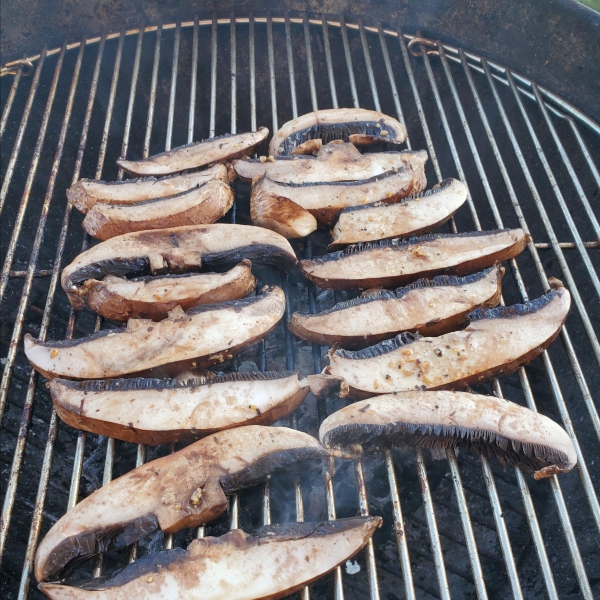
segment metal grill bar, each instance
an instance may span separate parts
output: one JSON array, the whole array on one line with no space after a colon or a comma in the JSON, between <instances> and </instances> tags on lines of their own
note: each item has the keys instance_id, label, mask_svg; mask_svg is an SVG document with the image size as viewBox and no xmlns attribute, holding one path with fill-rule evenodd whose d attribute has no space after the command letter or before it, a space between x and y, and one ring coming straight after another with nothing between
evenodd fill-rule
<instances>
[{"instance_id":1,"label":"metal grill bar","mask_svg":"<svg viewBox=\"0 0 600 600\"><path fill-rule=\"evenodd\" d=\"M0 141L3 136L17 91L21 78L23 70L23 66L19 66L16 70L11 87L2 111L2 115L0 119Z\"/></svg>"},{"instance_id":2,"label":"metal grill bar","mask_svg":"<svg viewBox=\"0 0 600 600\"><path fill-rule=\"evenodd\" d=\"M34 180L39 165L40 157L45 139L49 120L55 97L59 79L61 72L66 48L64 44L59 55L46 104L40 125L38 137L35 145L31 164L26 181L24 190L13 227L11 238L9 243L0 278L0 302L2 301L8 282L9 274L13 261L18 239L23 223L25 213L27 209Z\"/></svg>"},{"instance_id":3,"label":"metal grill bar","mask_svg":"<svg viewBox=\"0 0 600 600\"><path fill-rule=\"evenodd\" d=\"M188 141L194 140L198 59L199 27L211 28L211 79L210 102L210 134L215 135L218 35L218 25L229 26L231 101L231 133L237 131L237 81L242 74L238 73L236 51L236 32L241 24L248 23L249 37L250 118L252 129L256 129L256 87L255 24L266 28L268 57L267 65L259 64L260 69L268 69L273 130L278 126L274 40L273 23L285 28L287 59L288 69L292 117L298 116L296 92L291 24L302 26L306 55L311 108L317 109L317 92L315 83L319 78L317 52L312 52L311 35L322 34L324 55L332 105L337 106L338 86L347 86L354 105L359 106L354 64L361 53L375 108L385 107L387 89L391 94L391 102L399 118L404 121L401 97L404 92L397 84L386 39L390 36L399 40L400 55L405 68L420 124L437 178L442 180L442 172L421 99L421 94L405 42L413 37L385 29L379 24L374 27L362 23L346 24L343 18L338 21L322 19L280 17L253 18L237 18L232 14L229 19L217 19L215 14L211 21L192 21L135 29L63 46L62 50L45 51L31 60L39 60L28 91L28 98L11 154L14 159L12 170L8 169L4 184L8 188L28 125L29 116L39 81L39 72L46 57L56 55L56 70L67 50L78 47L78 54L58 144L42 209L42 219L38 227L27 271L19 272L11 271L9 265L4 282L10 276L26 277L11 338L16 342L10 349L3 375L1 403L6 403L16 357L16 348L22 333L25 312L30 303L30 296L34 278L43 274L52 274L39 337L44 339L48 331L63 254L67 242L71 206L66 205L53 268L49 270L38 269L37 265L47 217L51 204L56 179L60 164L84 50L90 44L99 43L95 69L90 86L79 148L75 162L72 181L78 181L89 132L93 129L92 114L102 63L103 48L106 41L113 40L118 44L104 123L101 133L96 178L101 178L106 153L113 110L118 110L116 96L124 42L127 35L138 35L123 137L122 157L126 157L133 116L144 33L156 32L156 37L143 154L148 157L155 109L157 84L165 78L159 74L160 44L163 32L173 30L174 48L170 77L170 87L165 148L170 149L174 131L174 115L178 81L180 42L183 28L193 28L190 105L187 128ZM585 190L585 184L568 158L566 146L553 124L553 117L567 120L575 142L582 153L592 179L598 184L600 179L593 157L576 125L575 120L585 124L592 132L600 133L598 126L552 93L492 62L440 43L425 41L419 50L420 57L415 64L419 70L422 60L425 75L441 118L446 140L450 147L450 154L461 179L466 180L459 151L450 129L448 108L443 102L427 51L432 52L439 58L443 75L448 86L464 133L491 211L497 226L503 227L502 213L497 204L470 127L471 119L466 116L461 98L455 84L449 61L461 67L465 74L469 92L502 176L519 223L525 230L529 231L520 203L510 178L509 171L500 154L493 129L489 123L472 74L477 73L487 85L500 114L501 120L533 198L550 242L530 242L529 253L544 289L548 289L547 276L538 253L537 249L551 249L556 257L573 297L577 312L596 358L600 363L600 348L592 322L577 288L575 272L569 267L562 249L577 249L591 278L595 272L587 249L598 249L598 240L584 242L576 227L576 221L563 214L575 241L559 243L520 146L509 116L495 86L497 81L510 89L536 148L537 156L547 168L544 172L564 213L567 208L567 197L556 185L556 179L548 163L543 163L546 152L539 140L531 117L532 109L523 103L529 102L540 107L540 114L560 155L581 204L581 210L585 212L598 238L598 222ZM38 488L32 515L31 525L19 587L19 599L28 596L31 566L41 527L58 427L56 414L51 412ZM468 502L460 471L459 463L453 453L448 452L448 465L457 501L457 505L465 540L456 540L465 546L471 566L473 585L479 598L486 598L485 565L481 564L479 556L488 556L488 552L477 548L477 536L473 529L473 520L469 513ZM460 572L442 555L443 546L436 522L436 508L438 501L429 486L424 456L419 450L416 455L418 480L421 486L424 510L441 597L450 597L452 582L448 577L447 572L452 576ZM19 440L15 449L3 511L0 533L0 558L5 549L19 477L32 420L37 380L37 374L31 372L19 428ZM541 361L550 384L551 391L564 424L576 447L579 459L583 496L588 501L596 526L600 528L600 510L593 482L577 439L562 390L565 384L561 382L549 354L545 352ZM518 559L514 556L504 515L507 510L513 510L508 502L503 509L500 504L501 493L488 462L482 459L483 474L508 577L514 598L522 597L517 565ZM574 527L569 515L569 495L564 494L557 478L552 477L548 489L554 501L577 581L583 598L593 598L592 584L588 578ZM391 508L406 597L411 599L416 596L399 491L392 454L388 452L385 457L385 468L389 482ZM520 471L516 468L516 485L522 497L524 509L523 517L528 521L547 593L550 598L559 597L543 536L527 481ZM595 432L600 440L600 421L581 360L583 350L575 346L565 327L561 336L566 357ZM68 508L72 508L77 502L83 469L86 434L79 432L76 444ZM333 27L339 34L348 72L348 81L335 81L329 27ZM372 541L366 549L367 575L369 593L372 598L379 598L380 583L377 570L379 560ZM357 462L355 468L356 482L360 512L366 514L369 510L363 463ZM329 518L335 518L333 467L325 474L324 487ZM111 481L115 455L114 440L107 440L103 485ZM537 409L526 369L520 369L518 374L525 400L530 408ZM510 266L518 291L525 301L528 296L524 281L516 261L511 261ZM265 485L262 502L263 523L271 522L271 505L269 485ZM298 520L305 518L301 486L297 481L294 487L296 514ZM239 526L240 500L236 496L230 504L230 527ZM374 68L378 57L369 48L369 39L378 39L385 71ZM343 599L342 573L339 567L334 573L334 596ZM289 368L294 367L293 340L286 331L286 362ZM308 303L312 312L317 309L316 289L309 285ZM321 349L314 344L312 349L315 371L320 369ZM469 196L469 205L473 223L480 230L480 223L473 200ZM18 67L8 98L11 103L16 91L22 67ZM72 338L77 318L71 310L66 336ZM266 343L260 346L260 369L266 369ZM145 448L140 445L137 451L136 465L144 464ZM4 131L2 126L10 109L8 102L0 122L0 136ZM54 109L50 103L50 94L46 102L48 119L52 119ZM129 561L134 560L137 554L137 546L130 547ZM312 252L311 241L305 242L305 255L310 256ZM173 542L172 537L165 535L164 546L170 548ZM287 279L283 282L286 292L295 293ZM502 396L501 385L496 381L494 385L495 394ZM24 216L27 208L22 199L19 213ZM377 78L387 76L387 83L383 87ZM204 536L204 527L194 532L197 537ZM324 407L319 404L319 419L324 417ZM95 329L101 329L102 320L97 318ZM307 587L302 593L304 599L310 597ZM84 249L90 243L86 235L83 242ZM286 318L289 322L290 310L288 302ZM95 571L100 574L101 558ZM424 555L415 548L415 557ZM582 251L587 255L588 263L583 260ZM16 241L20 237L17 231L13 236ZM32 182L38 172L30 174ZM123 172L119 170L118 179L122 178ZM442 536L447 539L447 534L442 530ZM456 231L455 222L450 225ZM291 426L297 426L293 418ZM235 211L231 220L235 222ZM43 136L40 130L38 140ZM468 492L473 486L467 485Z\"/></svg>"},{"instance_id":4,"label":"metal grill bar","mask_svg":"<svg viewBox=\"0 0 600 600\"><path fill-rule=\"evenodd\" d=\"M57 432L57 416L53 408L51 415L39 484L32 519L30 531L19 588L18 599L22 600L28 596L32 566L43 514L43 507L46 495ZM44 340L50 320L54 296L59 275L62 253L65 247L67 231L71 209L71 205L67 204L57 251L57 258L49 292L46 303L40 336ZM72 181L78 181L83 155L83 149L87 141L87 135L91 119L91 113L97 88L102 52L104 46L103 39L98 50L98 56L94 71L84 123ZM81 43L75 71L77 78L73 78L72 92L76 87L82 58L85 45ZM66 338L72 337L73 326L67 328ZM72 309L68 325L74 324L74 314ZM37 377L32 371L32 391Z\"/></svg>"},{"instance_id":5,"label":"metal grill bar","mask_svg":"<svg viewBox=\"0 0 600 600\"><path fill-rule=\"evenodd\" d=\"M495 209L494 213L498 226L502 226L502 222L494 200L491 188L487 182L487 178L477 152L472 135L463 110L446 61L445 60L444 49L438 44L439 53L455 102L458 111L470 144L469 144L475 158L481 180L484 182L484 187L491 207ZM510 546L503 521L497 519L498 524L503 528L506 535L506 541L502 546L505 556L507 564L513 571L510 578L513 586L513 593L515 593L516 587L519 581L515 579L516 573L513 560L509 561ZM589 498L591 496L592 511L595 512L595 495L590 481L586 482L585 472L586 474L585 463L583 463L582 475L584 478L584 487ZM493 496L498 497L495 489L488 487L494 509L496 506ZM567 420L562 419L571 437L574 438L574 433L569 427L570 423L567 416ZM486 484L493 481L487 474L490 466L484 463L484 468L486 472ZM429 59L423 47L421 51L427 67ZM430 80L432 87L436 84L431 72ZM451 138L451 132L447 128L446 133L448 138ZM557 401L561 410L561 403L557 395ZM516 266L516 261L511 261L511 266ZM544 360L549 360L544 352ZM454 160L459 161L458 156L456 155ZM574 439L574 443L577 449L577 441ZM522 297L525 301L526 294ZM501 541L505 537L503 534ZM430 68L427 72L430 73ZM563 396L560 396L561 401ZM495 516L497 512L495 509Z\"/></svg>"},{"instance_id":6,"label":"metal grill bar","mask_svg":"<svg viewBox=\"0 0 600 600\"><path fill-rule=\"evenodd\" d=\"M61 158L70 117L81 64L81 51L73 75L66 111L59 137L58 145L46 194L30 260L27 279L24 284L16 322L23 321L27 302L33 281L33 274L36 267L49 208L53 193L56 176ZM0 534L0 562L3 555L9 526L25 449L25 444L31 421L34 396L37 379L37 373L31 372L26 398L20 423L18 441L16 445L2 512ZM0 414L3 414L7 393L4 392L0 401ZM10 370L5 369L4 375L6 379L5 388L8 391ZM20 329L16 326L14 331L19 330L14 344L15 350L12 354L16 355L16 348L20 334ZM46 332L43 328L39 333L42 339Z\"/></svg>"},{"instance_id":7,"label":"metal grill bar","mask_svg":"<svg viewBox=\"0 0 600 600\"><path fill-rule=\"evenodd\" d=\"M12 152L8 164L0 192L0 213L2 212L14 170L21 147L26 128L27 127L33 104L37 91L43 65L47 52L45 47L39 58L21 120Z\"/></svg>"}]
</instances>

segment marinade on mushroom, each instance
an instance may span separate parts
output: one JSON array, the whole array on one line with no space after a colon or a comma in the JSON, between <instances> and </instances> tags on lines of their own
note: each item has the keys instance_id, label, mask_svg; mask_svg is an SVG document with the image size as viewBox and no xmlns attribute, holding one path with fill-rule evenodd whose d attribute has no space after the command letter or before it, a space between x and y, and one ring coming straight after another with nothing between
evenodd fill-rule
<instances>
[{"instance_id":1,"label":"marinade on mushroom","mask_svg":"<svg viewBox=\"0 0 600 600\"><path fill-rule=\"evenodd\" d=\"M329 352L330 365L326 368L328 373L345 379L350 386L350 396L362 398L376 394L423 389L460 389L515 370L543 352L557 337L567 316L571 301L569 292L562 286L528 303L487 309L478 309L466 317L471 322L466 329L431 338L408 334L401 334L394 338L356 352L332 348Z\"/></svg>"},{"instance_id":2,"label":"marinade on mushroom","mask_svg":"<svg viewBox=\"0 0 600 600\"><path fill-rule=\"evenodd\" d=\"M418 193L390 206L385 201L372 204L354 205L341 211L331 231L333 240L327 250L331 251L353 243L366 242L424 233L432 231L447 222L467 199L467 188L460 180L446 179L437 186L423 194Z\"/></svg>"}]
</instances>

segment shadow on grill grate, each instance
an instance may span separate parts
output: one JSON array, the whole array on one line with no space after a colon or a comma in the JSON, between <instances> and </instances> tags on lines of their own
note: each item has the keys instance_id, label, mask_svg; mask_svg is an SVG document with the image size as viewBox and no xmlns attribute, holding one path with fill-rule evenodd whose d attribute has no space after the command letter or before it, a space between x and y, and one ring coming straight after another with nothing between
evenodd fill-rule
<instances>
[{"instance_id":1,"label":"shadow on grill grate","mask_svg":"<svg viewBox=\"0 0 600 600\"><path fill-rule=\"evenodd\" d=\"M124 553L103 555L93 568L96 574L158 549L186 544L195 535L219 535L238 525L247 530L264 523L372 513L384 516L384 524L353 566L341 567L300 594L304 598L475 598L591 598L600 594L600 508L595 490L599 484L597 391L600 387L600 346L596 337L600 314L598 194L600 178L595 162L600 154L600 127L552 93L494 63L439 44L375 26L284 17L182 23L129 31L43 53L2 80L2 262L2 376L0 406L3 410L2 481L5 491L0 538L2 598L42 597L30 583L35 546L50 526L82 497L139 464L172 451L170 447L146 448L74 431L57 421L47 390L28 365L20 346L23 333L60 340L115 326L87 312L73 314L62 291L55 293L60 269L90 243L80 226L81 214L71 214L63 191L81 177L123 178L116 166L117 157L138 158L209 136L267 126L273 130L294 116L320 108L361 106L394 115L407 124L410 148L429 150L428 184L453 175L469 184L470 198L447 227L451 231L521 226L533 235L529 250L510 264L503 288L507 305L544 293L549 275L561 278L573 294L574 305L558 344L519 372L476 390L503 396L538 410L563 424L576 445L580 465L572 473L537 483L517 470L466 454L433 457L428 451L400 451L354 463L340 461L325 481L274 477L263 490L252 489L233 499L226 516L198 531L150 538ZM237 358L231 369L299 369L302 375L321 370L325 348L294 340L283 324L267 340ZM279 281L272 273L259 273L263 283L282 284L288 297L287 319L293 310L322 310L350 295L320 291L292 272ZM345 404L343 400L320 405L309 395L292 424L315 435L320 420ZM228 219L249 224L248 186L236 182L237 203ZM299 257L322 254L327 244L323 233L293 244Z\"/></svg>"}]
</instances>

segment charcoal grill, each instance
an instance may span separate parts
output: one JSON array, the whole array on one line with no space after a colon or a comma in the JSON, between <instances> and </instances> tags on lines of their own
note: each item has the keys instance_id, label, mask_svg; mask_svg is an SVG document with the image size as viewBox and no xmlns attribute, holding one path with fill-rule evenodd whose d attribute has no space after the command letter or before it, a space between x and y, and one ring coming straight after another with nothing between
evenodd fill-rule
<instances>
[{"instance_id":1,"label":"charcoal grill","mask_svg":"<svg viewBox=\"0 0 600 600\"><path fill-rule=\"evenodd\" d=\"M140 543L122 556L101 556L92 568L96 575L143 553L187 543L193 536L219 535L231 527L249 529L265 522L381 513L385 523L357 559L360 571L345 565L300 593L301 598L589 598L600 595L599 417L596 406L600 384L600 345L597 338L600 309L598 193L600 188L600 125L552 91L495 62L447 44L377 23L345 21L343 17L235 16L134 28L65 45L5 65L2 81L2 225L0 292L3 314L0 408L3 412L2 473L4 500L0 530L3 598L41 598L30 576L36 545L50 526L82 497L122 473L173 448L150 449L71 430L58 420L43 384L24 358L20 341L26 330L43 339L79 336L115 325L86 312L74 314L57 284L61 268L90 243L63 192L81 177L123 178L115 163L118 157L139 158L210 136L268 126L274 131L285 121L311 110L343 106L381 110L407 123L409 148L427 148L429 185L451 175L469 183L468 203L447 226L452 231L520 226L532 235L527 251L510 263L503 299L509 305L546 292L550 275L561 278L574 296L572 311L558 341L530 365L477 390L518 401L563 423L577 450L579 465L572 473L537 483L517 470L464 454L430 455L429 451L400 451L353 462L335 462L320 481L275 477L262 488L232 498L227 515L206 527ZM240 356L230 368L246 368L251 360L261 369L297 368L304 374L321 370L326 349L295 340L282 325L267 340ZM260 276L282 284L288 298L287 320L293 310L320 311L349 295L319 291L294 272L277 278L268 272ZM344 401L318 403L312 398L292 418L292 425L315 433L320 420ZM248 187L236 182L238 200L227 220L249 223ZM321 254L326 246L323 233L294 244L299 257Z\"/></svg>"}]
</instances>

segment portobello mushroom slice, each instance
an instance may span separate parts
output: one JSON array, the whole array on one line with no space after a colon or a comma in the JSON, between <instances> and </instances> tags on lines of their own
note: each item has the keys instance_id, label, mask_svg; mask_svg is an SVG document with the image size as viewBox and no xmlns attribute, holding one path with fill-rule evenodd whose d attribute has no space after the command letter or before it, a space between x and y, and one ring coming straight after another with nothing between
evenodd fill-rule
<instances>
[{"instance_id":1,"label":"portobello mushroom slice","mask_svg":"<svg viewBox=\"0 0 600 600\"><path fill-rule=\"evenodd\" d=\"M106 240L116 236L132 232L190 225L211 224L223 217L233 205L235 195L233 189L227 184L220 181L212 181L173 196L152 199L124 205L97 203L89 210L82 224L85 231L94 238Z\"/></svg>"},{"instance_id":2,"label":"portobello mushroom slice","mask_svg":"<svg viewBox=\"0 0 600 600\"><path fill-rule=\"evenodd\" d=\"M229 134L182 146L138 161L122 160L117 161L117 165L129 173L140 176L173 174L190 169L194 169L232 159L250 155L268 136L270 130L261 126L256 132L250 132L233 135Z\"/></svg>"},{"instance_id":3,"label":"portobello mushroom slice","mask_svg":"<svg viewBox=\"0 0 600 600\"><path fill-rule=\"evenodd\" d=\"M209 273L170 275L129 279L107 275L103 280L89 279L78 289L78 297L90 308L100 315L110 320L126 321L133 317L159 321L167 317L168 312L179 306L185 311L195 306L215 303L243 298L255 290L256 280L251 271L251 262L245 259L226 273Z\"/></svg>"},{"instance_id":4,"label":"portobello mushroom slice","mask_svg":"<svg viewBox=\"0 0 600 600\"><path fill-rule=\"evenodd\" d=\"M306 379L300 382L296 372L256 372L245 373L241 372L223 376L196 377L185 380L136 378L77 382L55 378L48 385L58 416L67 424L78 429L134 443L153 445L198 439L221 430L247 425L269 425L293 412L302 402L309 389Z\"/></svg>"},{"instance_id":5,"label":"portobello mushroom slice","mask_svg":"<svg viewBox=\"0 0 600 600\"><path fill-rule=\"evenodd\" d=\"M249 534L237 528L220 537L209 537L193 540L186 550L181 549L165 550L147 556L127 566L115 575L88 580L74 587L53 583L43 583L38 587L50 598L56 600L115 600L123 598L150 600L159 597L186 600L229 600L278 599L299 590L349 559L365 546L377 527L381 527L382 519L378 516L365 516L313 523L288 523L264 526Z\"/></svg>"},{"instance_id":6,"label":"portobello mushroom slice","mask_svg":"<svg viewBox=\"0 0 600 600\"><path fill-rule=\"evenodd\" d=\"M340 140L358 145L369 145L382 142L394 144L401 144L405 142L407 134L405 127L395 119L380 112L358 108L340 108L315 111L301 116L286 123L275 133L269 145L269 155L274 156L297 154L311 154L319 149L322 145L334 140Z\"/></svg>"},{"instance_id":7,"label":"portobello mushroom slice","mask_svg":"<svg viewBox=\"0 0 600 600\"><path fill-rule=\"evenodd\" d=\"M464 277L441 275L430 280L421 279L414 283L394 291L376 290L365 292L361 297L334 305L331 309L315 314L293 313L288 327L293 334L302 339L319 344L330 345L336 343L345 348L362 348L406 331L417 332L423 335L438 335L455 329L466 321L467 314L478 307L496 307L500 300L504 269L500 264L481 272Z\"/></svg>"},{"instance_id":8,"label":"portobello mushroom slice","mask_svg":"<svg viewBox=\"0 0 600 600\"><path fill-rule=\"evenodd\" d=\"M145 464L116 479L88 496L55 523L39 545L35 559L35 576L38 581L58 578L75 562L102 552L123 547L160 528L166 533L173 533L185 528L197 526L217 518L227 507L227 495L258 483L274 470L301 460L320 459L328 454L317 440L307 434L284 427L266 427L253 425L219 432L194 443L179 451Z\"/></svg>"},{"instance_id":9,"label":"portobello mushroom slice","mask_svg":"<svg viewBox=\"0 0 600 600\"><path fill-rule=\"evenodd\" d=\"M403 285L422 277L430 277L441 274L465 275L515 257L524 249L527 243L527 236L522 229L500 229L491 231L479 231L456 234L428 234L418 237L402 238L350 245L344 250L329 253L317 258L300 261L300 268L306 277L322 288L338 290L355 289L366 289Z\"/></svg>"},{"instance_id":10,"label":"portobello mushroom slice","mask_svg":"<svg viewBox=\"0 0 600 600\"><path fill-rule=\"evenodd\" d=\"M250 215L254 225L270 229L287 238L300 238L308 235L317 229L318 225L315 217L303 208L288 198L253 189L250 202Z\"/></svg>"},{"instance_id":11,"label":"portobello mushroom slice","mask_svg":"<svg viewBox=\"0 0 600 600\"><path fill-rule=\"evenodd\" d=\"M379 396L349 405L326 418L320 427L319 436L323 445L338 456L364 452L378 452L391 446L404 445L430 448L463 449L481 454L490 459L496 457L505 465L509 462L539 479L571 470L577 463L576 453L570 438L564 429L546 416L504 399L462 392L440 391L417 392L411 391Z\"/></svg>"},{"instance_id":12,"label":"portobello mushroom slice","mask_svg":"<svg viewBox=\"0 0 600 600\"><path fill-rule=\"evenodd\" d=\"M229 183L227 168L221 164L217 164L205 170L164 177L158 179L151 177L121 181L109 182L87 179L81 179L67 190L67 196L68 202L84 214L98 202L106 204L128 204L155 198L160 198L179 194L214 180Z\"/></svg>"},{"instance_id":13,"label":"portobello mushroom slice","mask_svg":"<svg viewBox=\"0 0 600 600\"><path fill-rule=\"evenodd\" d=\"M310 213L322 224L330 225L336 216L345 208L376 203L382 203L386 206L410 195L419 193L425 188L426 182L424 167L427 158L425 153L402 153L404 160L402 166L365 180L329 182L329 181L309 183L282 183L270 179L267 174L254 182L251 197L251 207L264 194L286 198ZM379 209L386 211L386 207Z\"/></svg>"},{"instance_id":14,"label":"portobello mushroom slice","mask_svg":"<svg viewBox=\"0 0 600 600\"><path fill-rule=\"evenodd\" d=\"M466 329L431 338L408 334L400 334L395 338L355 352L334 348L329 351L330 366L326 368L328 373L345 379L350 387L350 396L362 397L393 392L426 389L459 389L513 371L532 360L554 341L567 317L571 301L569 292L561 287L524 304L488 309L479 308L467 316L470 323Z\"/></svg>"},{"instance_id":15,"label":"portobello mushroom slice","mask_svg":"<svg viewBox=\"0 0 600 600\"><path fill-rule=\"evenodd\" d=\"M104 330L81 339L43 342L27 335L24 340L26 356L35 369L47 378L62 377L80 379L100 379L117 377L128 374L144 374L148 372L155 376L167 376L194 367L203 368L224 362L261 340L276 327L284 313L286 304L284 292L276 286L264 286L261 296L250 296L243 299L194 307L186 313L179 307L170 312L168 318L159 322L143 319L130 319L126 328Z\"/></svg>"},{"instance_id":16,"label":"portobello mushroom slice","mask_svg":"<svg viewBox=\"0 0 600 600\"><path fill-rule=\"evenodd\" d=\"M220 269L236 263L245 258L259 264L283 268L288 268L297 262L293 249L285 238L267 229L243 225L225 224L187 226L131 233L116 237L94 246L77 257L62 272L61 283L73 307L79 309L84 307L84 300L79 296L88 294L80 288L87 279L100 279L107 275L121 276L150 275L163 275L167 273L199 272L204 267Z\"/></svg>"},{"instance_id":17,"label":"portobello mushroom slice","mask_svg":"<svg viewBox=\"0 0 600 600\"><path fill-rule=\"evenodd\" d=\"M402 202L389 206L386 201L358 206L357 202L351 207L342 209L331 232L333 241L327 250L331 251L350 244L424 233L434 230L448 221L467 199L467 188L460 180L446 179L429 191L406 198Z\"/></svg>"},{"instance_id":18,"label":"portobello mushroom slice","mask_svg":"<svg viewBox=\"0 0 600 600\"><path fill-rule=\"evenodd\" d=\"M301 156L283 157L276 159L272 157L255 159L234 160L232 164L237 175L244 181L251 181L266 174L269 179L275 182L300 184L365 180L396 170L406 168L407 161L414 161L414 169L418 168L426 162L428 154L424 151L409 151L362 154L352 144L332 142L322 147L316 157Z\"/></svg>"}]
</instances>

